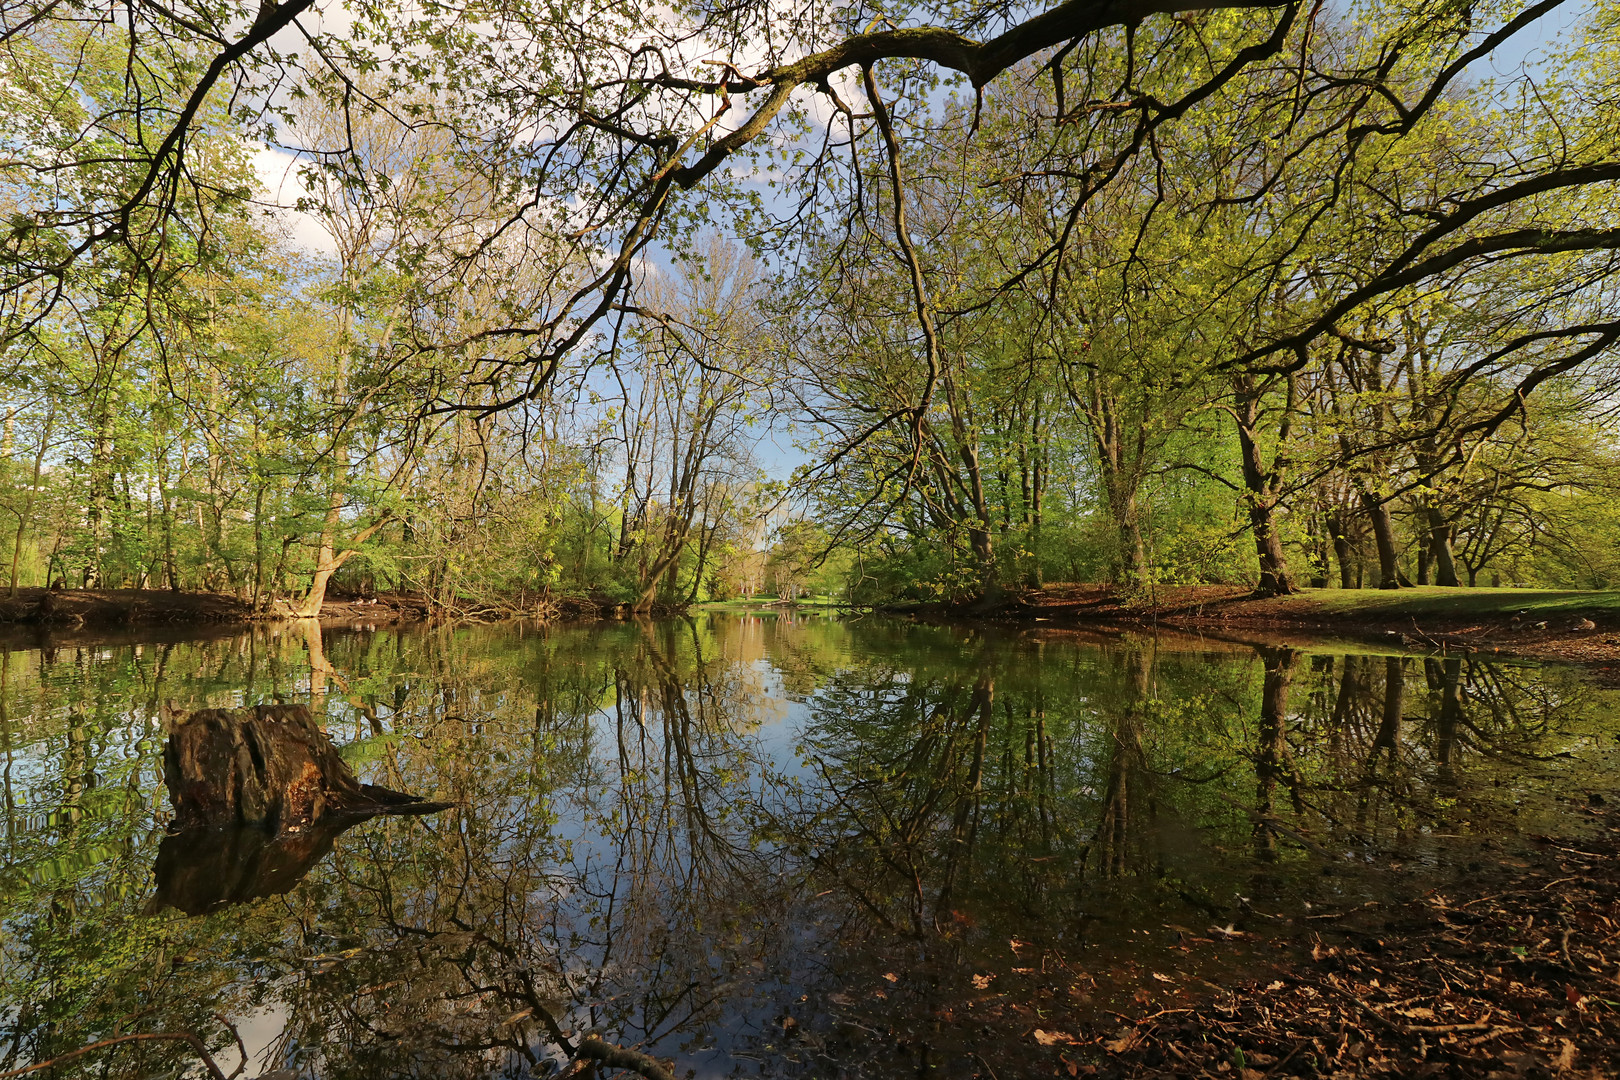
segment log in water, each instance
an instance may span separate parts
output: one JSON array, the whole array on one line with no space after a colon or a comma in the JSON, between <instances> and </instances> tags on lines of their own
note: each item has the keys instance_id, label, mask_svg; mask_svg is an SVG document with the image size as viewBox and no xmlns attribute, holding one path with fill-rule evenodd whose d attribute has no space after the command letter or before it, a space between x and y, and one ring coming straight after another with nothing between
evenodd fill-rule
<instances>
[{"instance_id":1,"label":"log in water","mask_svg":"<svg viewBox=\"0 0 1620 1080\"><path fill-rule=\"evenodd\" d=\"M261 705L238 711L213 709L196 711L174 728L164 752L164 773L174 811L174 829L215 826L252 826L277 834L311 825L329 814L421 813L443 808L442 804L425 804L422 798L359 782L304 705Z\"/></svg>"},{"instance_id":2,"label":"log in water","mask_svg":"<svg viewBox=\"0 0 1620 1080\"><path fill-rule=\"evenodd\" d=\"M170 835L162 842L156 866L157 888L153 908L170 907L196 914L226 904L282 893L293 887L331 848L337 836L356 823L379 814L423 814L445 809L448 805L358 781L304 705L261 705L237 711L214 709L195 711L173 729L164 751L164 774L174 814Z\"/></svg>"}]
</instances>

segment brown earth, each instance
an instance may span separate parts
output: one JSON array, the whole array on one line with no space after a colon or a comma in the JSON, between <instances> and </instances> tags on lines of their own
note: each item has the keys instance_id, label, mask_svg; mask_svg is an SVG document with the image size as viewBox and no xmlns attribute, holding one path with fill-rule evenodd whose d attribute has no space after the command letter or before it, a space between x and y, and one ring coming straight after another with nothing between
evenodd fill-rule
<instances>
[{"instance_id":1,"label":"brown earth","mask_svg":"<svg viewBox=\"0 0 1620 1080\"><path fill-rule=\"evenodd\" d=\"M233 596L202 592L174 592L166 590L116 589L104 590L69 589L55 590L33 587L19 589L16 597L0 597L0 623L36 623L58 627L94 626L99 627L169 624L226 623L249 621L253 616L249 605Z\"/></svg>"},{"instance_id":2,"label":"brown earth","mask_svg":"<svg viewBox=\"0 0 1620 1080\"><path fill-rule=\"evenodd\" d=\"M0 596L0 626L45 632L64 641L81 637L107 640L133 628L189 628L193 633L206 628L224 629L259 620L286 616L256 614L248 603L229 594L130 589L89 590L20 588L16 597ZM326 622L379 625L422 620L428 616L427 604L415 596L386 594L365 598L332 595L322 608L321 619Z\"/></svg>"},{"instance_id":3,"label":"brown earth","mask_svg":"<svg viewBox=\"0 0 1620 1080\"><path fill-rule=\"evenodd\" d=\"M1481 863L1464 896L1447 889L1328 909L1269 912L1251 909L1238 927L1173 927L1149 931L1155 950L1118 962L1059 936L1036 942L1014 939L937 951L919 966L917 945L871 948L871 971L846 980L819 1028L865 1052L874 1075L918 1074L979 1080L1050 1077L1264 1079L1276 1077L1389 1078L1595 1078L1615 1075L1620 1059L1620 826L1605 801L1571 807L1583 820L1568 836L1532 838L1531 846Z\"/></svg>"},{"instance_id":4,"label":"brown earth","mask_svg":"<svg viewBox=\"0 0 1620 1080\"><path fill-rule=\"evenodd\" d=\"M1394 615L1374 609L1326 608L1313 594L1262 598L1238 586L1160 586L1149 597L1126 599L1110 586L1089 584L1054 584L993 600L961 605L924 605L907 609L916 615L1015 621L1046 630L1086 627L1168 628L1238 640L1319 642L1325 636L1418 650L1496 654L1588 664L1620 680L1620 620L1601 611L1593 612L1589 629L1574 629L1577 620L1566 617L1517 619L1509 612L1474 613L1462 617L1437 615Z\"/></svg>"}]
</instances>

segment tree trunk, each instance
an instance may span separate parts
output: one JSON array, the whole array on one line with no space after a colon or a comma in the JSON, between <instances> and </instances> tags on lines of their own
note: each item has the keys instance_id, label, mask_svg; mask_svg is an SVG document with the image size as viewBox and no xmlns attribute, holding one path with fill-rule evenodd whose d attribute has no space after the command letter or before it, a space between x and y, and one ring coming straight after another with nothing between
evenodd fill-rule
<instances>
[{"instance_id":1,"label":"tree trunk","mask_svg":"<svg viewBox=\"0 0 1620 1080\"><path fill-rule=\"evenodd\" d=\"M54 419L55 406L53 400L48 409L39 444L32 468L30 488L26 497L23 511L19 518L11 560L9 595L13 597L17 596L20 553L27 525L31 520L41 478L43 459L47 451Z\"/></svg>"},{"instance_id":2,"label":"tree trunk","mask_svg":"<svg viewBox=\"0 0 1620 1080\"><path fill-rule=\"evenodd\" d=\"M201 710L176 725L164 750L164 777L175 816L170 834L160 843L156 866L157 889L147 911L171 907L196 915L223 905L288 892L330 848L339 833L369 816L386 813L421 814L445 809L450 804L425 802L416 797L358 782L304 705L263 705L238 711Z\"/></svg>"},{"instance_id":3,"label":"tree trunk","mask_svg":"<svg viewBox=\"0 0 1620 1080\"><path fill-rule=\"evenodd\" d=\"M101 588L105 583L103 560L107 545L107 530L114 487L113 464L113 441L111 405L104 398L96 404L89 484L89 503L86 509L89 538L92 548L89 559L83 569L82 582L84 588Z\"/></svg>"},{"instance_id":4,"label":"tree trunk","mask_svg":"<svg viewBox=\"0 0 1620 1080\"><path fill-rule=\"evenodd\" d=\"M1277 500L1278 469L1275 462L1269 467L1264 463L1256 435L1259 420L1262 391L1250 379L1239 383L1235 396L1234 413L1239 440L1245 489L1245 504L1259 564L1259 578L1255 592L1264 595L1285 595L1296 591L1287 569L1286 558L1276 527L1274 512Z\"/></svg>"},{"instance_id":5,"label":"tree trunk","mask_svg":"<svg viewBox=\"0 0 1620 1080\"><path fill-rule=\"evenodd\" d=\"M1349 590L1357 587L1355 571L1353 564L1354 552L1344 528L1344 521L1340 512L1336 510L1326 515L1326 525L1329 532L1336 561L1339 569L1340 587Z\"/></svg>"},{"instance_id":6,"label":"tree trunk","mask_svg":"<svg viewBox=\"0 0 1620 1080\"><path fill-rule=\"evenodd\" d=\"M336 558L336 532L341 523L341 516L343 501L341 492L334 488L329 494L328 508L323 522L318 551L316 567L310 589L294 613L299 617L317 617L324 602L324 597L330 578L341 565L343 560Z\"/></svg>"},{"instance_id":7,"label":"tree trunk","mask_svg":"<svg viewBox=\"0 0 1620 1080\"><path fill-rule=\"evenodd\" d=\"M1130 466L1116 398L1094 382L1091 388L1088 412L1094 448L1098 458L1100 483L1116 531L1118 550L1113 566L1112 575L1116 585L1130 588L1144 583L1148 572L1145 544L1140 529L1135 472Z\"/></svg>"},{"instance_id":8,"label":"tree trunk","mask_svg":"<svg viewBox=\"0 0 1620 1080\"><path fill-rule=\"evenodd\" d=\"M1428 512L1430 550L1436 562L1434 584L1445 587L1456 587L1460 585L1452 544L1452 525L1438 508L1430 506Z\"/></svg>"},{"instance_id":9,"label":"tree trunk","mask_svg":"<svg viewBox=\"0 0 1620 1080\"><path fill-rule=\"evenodd\" d=\"M330 814L376 814L411 806L416 813L440 804L424 804L420 798L358 782L304 705L261 705L242 710L199 710L180 722L171 733L164 751L164 775L174 813L174 828L250 826L276 833L298 830Z\"/></svg>"},{"instance_id":10,"label":"tree trunk","mask_svg":"<svg viewBox=\"0 0 1620 1080\"><path fill-rule=\"evenodd\" d=\"M1285 595L1295 591L1287 570L1286 559L1280 540L1276 532L1272 509L1269 505L1258 503L1251 505L1249 518L1255 542L1260 569L1257 592L1267 595Z\"/></svg>"},{"instance_id":11,"label":"tree trunk","mask_svg":"<svg viewBox=\"0 0 1620 1080\"><path fill-rule=\"evenodd\" d=\"M1037 422L1036 431L1037 450L1034 456L1032 482L1032 510L1030 540L1031 565L1025 582L1032 587L1040 587L1043 582L1043 553L1042 536L1046 449Z\"/></svg>"},{"instance_id":12,"label":"tree trunk","mask_svg":"<svg viewBox=\"0 0 1620 1080\"><path fill-rule=\"evenodd\" d=\"M323 527L316 568L309 591L293 613L298 618L314 618L319 616L330 579L356 552L360 546L392 519L388 512L358 533L351 541L351 546L341 551L336 551L336 531L338 523L334 509L329 509L327 522ZM340 496L334 493L332 497L334 507L340 510Z\"/></svg>"},{"instance_id":13,"label":"tree trunk","mask_svg":"<svg viewBox=\"0 0 1620 1080\"><path fill-rule=\"evenodd\" d=\"M1147 580L1148 566L1144 539L1141 532L1139 510L1134 490L1122 491L1117 488L1110 492L1111 509L1117 525L1120 556L1115 573L1116 583L1127 587L1139 585Z\"/></svg>"},{"instance_id":14,"label":"tree trunk","mask_svg":"<svg viewBox=\"0 0 1620 1080\"><path fill-rule=\"evenodd\" d=\"M1324 589L1328 587L1328 575L1331 570L1330 544L1327 536L1325 522L1320 519L1313 519L1308 539L1310 550L1310 587L1316 589Z\"/></svg>"},{"instance_id":15,"label":"tree trunk","mask_svg":"<svg viewBox=\"0 0 1620 1080\"><path fill-rule=\"evenodd\" d=\"M1401 586L1398 564L1398 555L1395 544L1392 520L1387 505L1370 492L1362 491L1360 496L1370 521L1378 554L1380 576L1379 589L1396 589Z\"/></svg>"}]
</instances>

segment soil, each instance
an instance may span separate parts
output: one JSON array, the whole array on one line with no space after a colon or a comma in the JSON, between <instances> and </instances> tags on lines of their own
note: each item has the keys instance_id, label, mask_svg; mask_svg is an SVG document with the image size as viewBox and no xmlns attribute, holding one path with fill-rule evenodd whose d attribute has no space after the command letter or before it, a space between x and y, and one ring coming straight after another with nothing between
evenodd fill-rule
<instances>
[{"instance_id":1,"label":"soil","mask_svg":"<svg viewBox=\"0 0 1620 1080\"><path fill-rule=\"evenodd\" d=\"M80 637L110 640L125 628L235 628L267 617L255 613L248 603L232 595L204 592L177 592L166 590L113 589L107 590L69 589L54 590L32 587L19 589L17 597L0 597L0 627L15 627L11 634L26 628L66 641ZM382 594L372 597L356 597L333 593L322 607L321 621L348 624L382 625L423 620L428 616L427 604L417 596Z\"/></svg>"},{"instance_id":2,"label":"soil","mask_svg":"<svg viewBox=\"0 0 1620 1080\"><path fill-rule=\"evenodd\" d=\"M36 587L19 589L16 597L0 598L0 623L34 623L65 628L82 626L111 627L138 625L231 623L246 622L253 617L249 605L235 597L216 593L128 589L97 590L75 589L50 590Z\"/></svg>"},{"instance_id":3,"label":"soil","mask_svg":"<svg viewBox=\"0 0 1620 1080\"><path fill-rule=\"evenodd\" d=\"M1602 680L1620 682L1620 620L1611 608L1595 607L1591 612L1519 617L1506 600L1496 609L1457 614L1395 614L1376 606L1327 607L1312 593L1280 597L1258 597L1248 590L1227 586L1178 586L1157 588L1150 599L1127 601L1108 585L1056 584L995 600L959 605L920 605L905 609L915 615L1014 621L1045 630L1090 626L1145 628L1159 626L1241 640L1262 635L1267 643L1319 641L1324 635L1428 652L1487 653L1592 665Z\"/></svg>"},{"instance_id":4,"label":"soil","mask_svg":"<svg viewBox=\"0 0 1620 1080\"><path fill-rule=\"evenodd\" d=\"M426 600L416 594L396 593L380 593L370 596L350 596L332 591L323 603L320 617L323 623L375 626L424 621L430 617L430 609Z\"/></svg>"},{"instance_id":5,"label":"soil","mask_svg":"<svg viewBox=\"0 0 1620 1080\"><path fill-rule=\"evenodd\" d=\"M1197 1077L1252 1080L1280 1077L1592 1078L1615 1075L1620 1064L1620 815L1599 798L1571 799L1571 835L1531 837L1529 848L1483 853L1464 895L1436 887L1340 910L1249 911L1237 927L1167 927L1158 956L1139 949L1131 959L1105 958L1058 934L1040 942L1003 940L982 951L965 947L918 969L915 947L873 950L870 974L848 980L814 1028L828 1051L847 1066L851 1053L901 1076L900 1061L930 1075L995 1080L1023 1077Z\"/></svg>"}]
</instances>

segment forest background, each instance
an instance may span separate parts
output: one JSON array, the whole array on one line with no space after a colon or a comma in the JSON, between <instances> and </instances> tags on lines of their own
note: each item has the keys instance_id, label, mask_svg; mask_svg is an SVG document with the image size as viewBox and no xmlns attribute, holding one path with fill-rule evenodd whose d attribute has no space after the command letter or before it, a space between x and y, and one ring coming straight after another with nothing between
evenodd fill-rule
<instances>
[{"instance_id":1,"label":"forest background","mask_svg":"<svg viewBox=\"0 0 1620 1080\"><path fill-rule=\"evenodd\" d=\"M125 4L29 0L0 17L0 275L0 537L9 585L229 591L264 611L315 614L328 590L420 592L439 609L542 609L570 596L648 608L763 594L827 593L854 601L957 600L1054 581L1239 584L1278 594L1300 586L1531 585L1613 589L1620 580L1620 441L1616 435L1620 198L1620 8L1604 3L1097 4L1021 5L473 5ZM295 164L292 215L258 173L269 146ZM1552 19L1558 48L1499 73Z\"/></svg>"}]
</instances>

